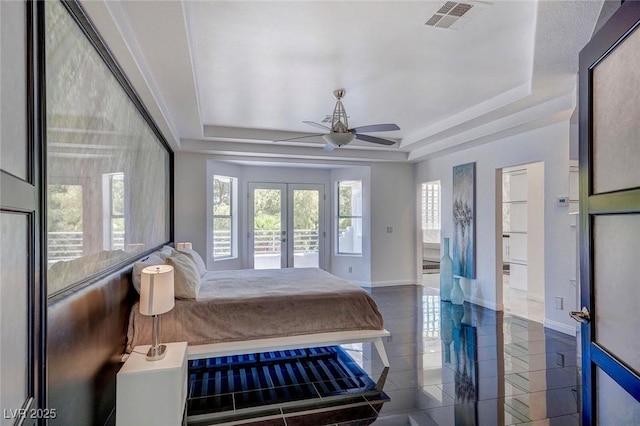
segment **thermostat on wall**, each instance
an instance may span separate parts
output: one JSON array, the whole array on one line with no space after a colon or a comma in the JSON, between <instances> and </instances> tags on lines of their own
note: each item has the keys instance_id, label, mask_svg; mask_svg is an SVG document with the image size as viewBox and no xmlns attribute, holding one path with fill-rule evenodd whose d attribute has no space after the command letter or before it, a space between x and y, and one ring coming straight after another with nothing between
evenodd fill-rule
<instances>
[{"instance_id":1,"label":"thermostat on wall","mask_svg":"<svg viewBox=\"0 0 640 426\"><path fill-rule=\"evenodd\" d=\"M557 205L560 207L568 207L569 205L569 197L565 196L562 196L557 198Z\"/></svg>"}]
</instances>

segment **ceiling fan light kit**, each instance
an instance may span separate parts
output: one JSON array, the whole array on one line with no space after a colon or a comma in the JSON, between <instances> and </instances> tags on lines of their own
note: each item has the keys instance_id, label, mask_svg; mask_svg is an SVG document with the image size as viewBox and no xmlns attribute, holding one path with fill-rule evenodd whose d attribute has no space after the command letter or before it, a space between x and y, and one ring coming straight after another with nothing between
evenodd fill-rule
<instances>
[{"instance_id":1,"label":"ceiling fan light kit","mask_svg":"<svg viewBox=\"0 0 640 426\"><path fill-rule=\"evenodd\" d=\"M333 132L322 136L322 137L327 143L337 147L343 146L348 144L353 141L357 137L353 134L348 132L344 133Z\"/></svg>"}]
</instances>

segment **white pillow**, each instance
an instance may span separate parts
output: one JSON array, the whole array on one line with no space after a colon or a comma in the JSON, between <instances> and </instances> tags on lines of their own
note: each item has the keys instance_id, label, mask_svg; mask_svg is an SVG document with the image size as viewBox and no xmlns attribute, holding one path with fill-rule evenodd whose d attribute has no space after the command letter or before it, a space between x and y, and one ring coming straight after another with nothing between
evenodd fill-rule
<instances>
[{"instance_id":1,"label":"white pillow","mask_svg":"<svg viewBox=\"0 0 640 426\"><path fill-rule=\"evenodd\" d=\"M133 271L132 275L132 279L134 287L138 293L140 293L141 281L141 276L142 270L146 267L151 266L160 265L164 264L164 260L156 254L151 254L146 258L134 263Z\"/></svg>"},{"instance_id":2,"label":"white pillow","mask_svg":"<svg viewBox=\"0 0 640 426\"><path fill-rule=\"evenodd\" d=\"M202 258L199 254L199 253L192 249L185 249L187 248L178 250L178 252L183 253L189 257L196 265L199 271L201 277L202 276L207 272L206 266Z\"/></svg>"},{"instance_id":3,"label":"white pillow","mask_svg":"<svg viewBox=\"0 0 640 426\"><path fill-rule=\"evenodd\" d=\"M166 246L166 245L162 247L162 249L157 252L155 252L163 261L167 258L171 256L175 251L171 246Z\"/></svg>"},{"instance_id":4,"label":"white pillow","mask_svg":"<svg viewBox=\"0 0 640 426\"><path fill-rule=\"evenodd\" d=\"M172 266L174 269L174 292L175 298L182 299L196 299L200 286L200 275L197 267L193 260L183 253L175 251L172 255L165 260L165 264Z\"/></svg>"}]
</instances>

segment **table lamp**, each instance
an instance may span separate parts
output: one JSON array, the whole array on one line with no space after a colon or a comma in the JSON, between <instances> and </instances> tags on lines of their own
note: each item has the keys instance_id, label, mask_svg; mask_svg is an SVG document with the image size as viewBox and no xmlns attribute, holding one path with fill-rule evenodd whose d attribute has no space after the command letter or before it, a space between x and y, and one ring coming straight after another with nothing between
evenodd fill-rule
<instances>
[{"instance_id":1,"label":"table lamp","mask_svg":"<svg viewBox=\"0 0 640 426\"><path fill-rule=\"evenodd\" d=\"M160 320L159 315L163 314L171 310L174 306L174 270L172 266L166 265L156 265L143 268L141 276L140 301L140 314L153 317L152 341L152 345L146 356L147 361L155 361L163 359L166 354L166 345L160 345Z\"/></svg>"}]
</instances>

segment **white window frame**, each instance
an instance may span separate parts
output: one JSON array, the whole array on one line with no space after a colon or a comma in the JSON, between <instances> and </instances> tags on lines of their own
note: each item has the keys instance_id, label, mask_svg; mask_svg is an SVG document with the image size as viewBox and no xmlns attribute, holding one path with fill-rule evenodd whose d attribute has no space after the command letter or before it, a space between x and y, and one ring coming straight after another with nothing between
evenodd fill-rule
<instances>
[{"instance_id":1,"label":"white window frame","mask_svg":"<svg viewBox=\"0 0 640 426\"><path fill-rule=\"evenodd\" d=\"M103 201L103 249L108 250L123 249L128 248L127 233L128 226L127 222L128 196L128 183L124 172L117 172L113 173L105 173L102 175ZM113 182L115 178L121 179L124 186L124 204L122 214L113 214ZM123 219L125 228L122 247L115 246L113 240L113 219Z\"/></svg>"},{"instance_id":2,"label":"white window frame","mask_svg":"<svg viewBox=\"0 0 640 426\"><path fill-rule=\"evenodd\" d=\"M212 185L211 196L212 197L210 206L211 216L211 256L214 261L234 259L238 257L238 208L237 210L238 199L237 195L238 191L238 178L229 176L214 174L211 181ZM214 214L215 208L215 199L214 195L216 179L229 181L230 189L230 210L229 215L219 215ZM216 252L215 223L216 219L224 219L229 218L231 224L230 229L230 247L229 254L220 255L216 256Z\"/></svg>"},{"instance_id":3,"label":"white window frame","mask_svg":"<svg viewBox=\"0 0 640 426\"><path fill-rule=\"evenodd\" d=\"M351 256L362 256L363 219L363 184L362 180L355 180L352 179L348 180L336 181L336 218L335 227L336 249L336 255ZM359 235L361 242L360 251L345 251L340 248L340 219L360 219L360 229L356 229L356 235ZM349 186L353 186L353 184L359 183L360 187L360 193L355 206L352 205L352 210L351 215L340 215L340 192L341 184L345 184L349 182Z\"/></svg>"},{"instance_id":4,"label":"white window frame","mask_svg":"<svg viewBox=\"0 0 640 426\"><path fill-rule=\"evenodd\" d=\"M428 182L422 183L421 189L422 217L421 221L423 233L423 242L439 243L439 241L426 240L426 231L441 231L441 185L440 181L432 181Z\"/></svg>"}]
</instances>

